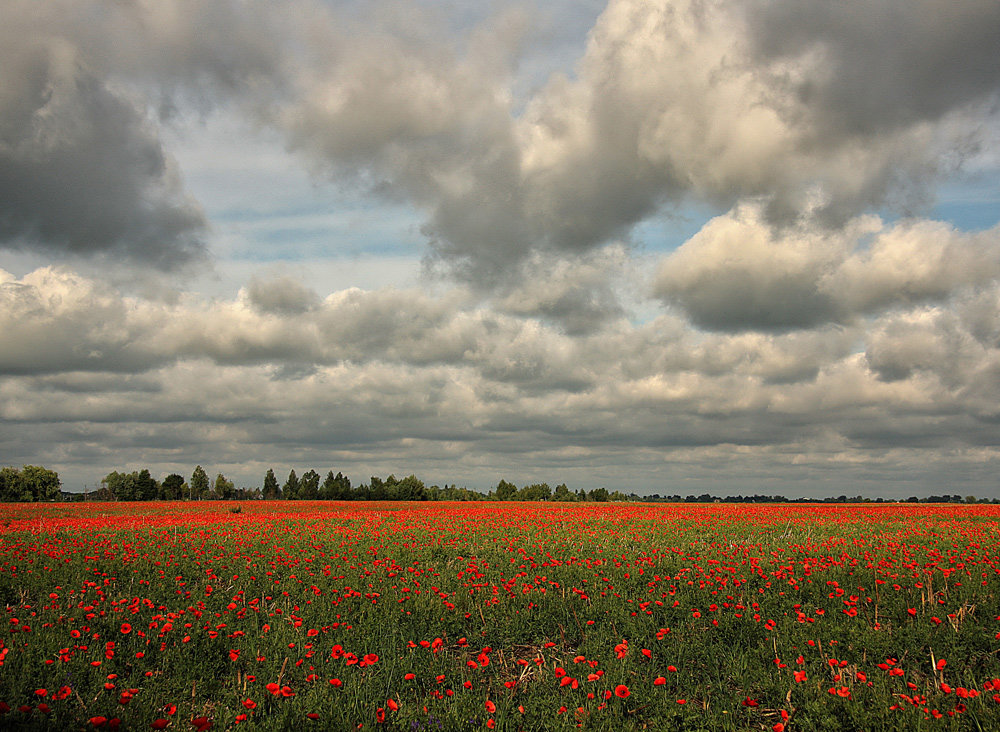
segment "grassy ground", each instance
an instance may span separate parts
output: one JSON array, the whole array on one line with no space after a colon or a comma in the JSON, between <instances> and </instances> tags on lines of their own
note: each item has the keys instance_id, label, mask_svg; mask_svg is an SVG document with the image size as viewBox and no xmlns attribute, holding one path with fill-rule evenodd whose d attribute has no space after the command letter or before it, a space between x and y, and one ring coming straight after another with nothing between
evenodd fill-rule
<instances>
[{"instance_id":1,"label":"grassy ground","mask_svg":"<svg viewBox=\"0 0 1000 732\"><path fill-rule=\"evenodd\" d=\"M1000 729L1000 510L983 506L387 504L249 503L236 515L224 503L0 506L0 598L6 614L0 638L0 725L16 729L370 729L609 729L749 730Z\"/></svg>"}]
</instances>

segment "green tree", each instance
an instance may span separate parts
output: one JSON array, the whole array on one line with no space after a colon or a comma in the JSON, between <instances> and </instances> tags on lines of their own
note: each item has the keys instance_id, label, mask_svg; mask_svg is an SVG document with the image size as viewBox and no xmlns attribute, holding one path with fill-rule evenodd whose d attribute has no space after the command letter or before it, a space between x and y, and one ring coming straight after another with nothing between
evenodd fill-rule
<instances>
[{"instance_id":1,"label":"green tree","mask_svg":"<svg viewBox=\"0 0 1000 732\"><path fill-rule=\"evenodd\" d=\"M292 469L289 474L287 479L282 489L282 497L289 500L297 500L299 497L299 481L294 469Z\"/></svg>"},{"instance_id":2,"label":"green tree","mask_svg":"<svg viewBox=\"0 0 1000 732\"><path fill-rule=\"evenodd\" d=\"M263 493L264 500L276 500L281 498L281 492L275 475L273 469L269 468L266 473L264 480Z\"/></svg>"},{"instance_id":3,"label":"green tree","mask_svg":"<svg viewBox=\"0 0 1000 732\"><path fill-rule=\"evenodd\" d=\"M158 482L152 477L148 469L144 469L135 474L135 491L134 489L135 500L148 501L155 499L159 490Z\"/></svg>"},{"instance_id":4,"label":"green tree","mask_svg":"<svg viewBox=\"0 0 1000 732\"><path fill-rule=\"evenodd\" d=\"M494 496L497 500L504 501L508 501L515 500L518 491L517 486L502 479L501 479L494 491Z\"/></svg>"},{"instance_id":5,"label":"green tree","mask_svg":"<svg viewBox=\"0 0 1000 732\"><path fill-rule=\"evenodd\" d=\"M24 480L20 471L12 467L3 467L0 471L0 500L11 502L25 502L33 500L31 489Z\"/></svg>"},{"instance_id":6,"label":"green tree","mask_svg":"<svg viewBox=\"0 0 1000 732\"><path fill-rule=\"evenodd\" d=\"M609 500L609 493L607 489L603 487L591 490L588 495L589 501L606 502Z\"/></svg>"},{"instance_id":7,"label":"green tree","mask_svg":"<svg viewBox=\"0 0 1000 732\"><path fill-rule=\"evenodd\" d=\"M565 483L563 483L556 486L555 490L552 496L552 501L568 502L572 502L576 500L576 496L570 491Z\"/></svg>"},{"instance_id":8,"label":"green tree","mask_svg":"<svg viewBox=\"0 0 1000 732\"><path fill-rule=\"evenodd\" d=\"M56 472L39 466L27 465L21 469L21 478L31 496L33 501L51 501L60 499L61 482Z\"/></svg>"},{"instance_id":9,"label":"green tree","mask_svg":"<svg viewBox=\"0 0 1000 732\"><path fill-rule=\"evenodd\" d=\"M209 487L209 481L206 471L198 464L193 472L189 486L190 490L190 496L191 500L201 500L208 493Z\"/></svg>"},{"instance_id":10,"label":"green tree","mask_svg":"<svg viewBox=\"0 0 1000 732\"><path fill-rule=\"evenodd\" d=\"M178 500L182 498L185 492L186 485L183 477L176 473L172 473L162 480L160 487L160 494L163 499L169 501Z\"/></svg>"},{"instance_id":11,"label":"green tree","mask_svg":"<svg viewBox=\"0 0 1000 732\"><path fill-rule=\"evenodd\" d=\"M319 488L320 476L315 470L309 469L302 477L299 484L299 491L298 496L300 500L317 500L319 496Z\"/></svg>"},{"instance_id":12,"label":"green tree","mask_svg":"<svg viewBox=\"0 0 1000 732\"><path fill-rule=\"evenodd\" d=\"M521 488L517 495L517 500L528 501L541 501L548 500L551 496L551 489L547 483L535 484L527 485Z\"/></svg>"},{"instance_id":13,"label":"green tree","mask_svg":"<svg viewBox=\"0 0 1000 732\"><path fill-rule=\"evenodd\" d=\"M352 489L350 480L338 471L335 477L331 469L327 475L320 490L320 498L326 500L350 500L352 497Z\"/></svg>"},{"instance_id":14,"label":"green tree","mask_svg":"<svg viewBox=\"0 0 1000 732\"><path fill-rule=\"evenodd\" d=\"M213 486L212 493L214 498L220 500L230 500L235 497L235 487L233 482L225 478L224 474L220 473L216 477Z\"/></svg>"},{"instance_id":15,"label":"green tree","mask_svg":"<svg viewBox=\"0 0 1000 732\"><path fill-rule=\"evenodd\" d=\"M394 500L409 501L423 501L427 500L427 491L424 483L413 474L402 479L397 479L393 476L386 480L387 489L390 499Z\"/></svg>"},{"instance_id":16,"label":"green tree","mask_svg":"<svg viewBox=\"0 0 1000 732\"><path fill-rule=\"evenodd\" d=\"M101 480L102 491L109 495L113 500L124 500L128 501L132 500L133 482L130 475L116 471L112 471Z\"/></svg>"}]
</instances>

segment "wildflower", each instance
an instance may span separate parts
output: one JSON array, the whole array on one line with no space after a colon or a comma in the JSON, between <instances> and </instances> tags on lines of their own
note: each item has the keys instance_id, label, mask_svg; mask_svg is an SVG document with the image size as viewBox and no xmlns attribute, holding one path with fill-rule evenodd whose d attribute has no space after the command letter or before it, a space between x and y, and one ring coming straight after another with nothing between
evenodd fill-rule
<instances>
[{"instance_id":1,"label":"wildflower","mask_svg":"<svg viewBox=\"0 0 1000 732\"><path fill-rule=\"evenodd\" d=\"M624 684L620 684L615 687L614 692L617 697L622 698L626 698L630 695L630 691L628 687Z\"/></svg>"}]
</instances>

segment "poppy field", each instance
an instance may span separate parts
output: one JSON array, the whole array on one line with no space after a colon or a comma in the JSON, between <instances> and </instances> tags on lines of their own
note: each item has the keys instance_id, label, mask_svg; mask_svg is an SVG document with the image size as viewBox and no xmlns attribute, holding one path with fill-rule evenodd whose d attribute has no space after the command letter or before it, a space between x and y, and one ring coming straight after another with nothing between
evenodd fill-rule
<instances>
[{"instance_id":1,"label":"poppy field","mask_svg":"<svg viewBox=\"0 0 1000 732\"><path fill-rule=\"evenodd\" d=\"M947 730L1000 728L1000 508L987 505L500 504L247 502L237 514L224 502L171 503L0 504L0 600L5 608L0 643L0 726L13 729L272 730L276 729L521 730L557 729L800 730Z\"/></svg>"}]
</instances>

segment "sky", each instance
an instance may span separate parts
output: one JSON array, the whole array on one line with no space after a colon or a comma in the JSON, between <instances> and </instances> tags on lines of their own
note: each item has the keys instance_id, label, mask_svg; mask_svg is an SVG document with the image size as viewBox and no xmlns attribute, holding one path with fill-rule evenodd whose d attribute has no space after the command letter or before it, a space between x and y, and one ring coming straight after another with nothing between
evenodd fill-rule
<instances>
[{"instance_id":1,"label":"sky","mask_svg":"<svg viewBox=\"0 0 1000 732\"><path fill-rule=\"evenodd\" d=\"M253 3L236 0L4 0L0 34L0 465L40 464L58 471L67 490L94 489L110 470L190 474L197 463L246 487L259 486L267 468L342 472L358 483L391 473L486 490L501 480L663 494L829 496L1000 495L1000 5L993 0L638 0L463 3L456 0Z\"/></svg>"}]
</instances>

